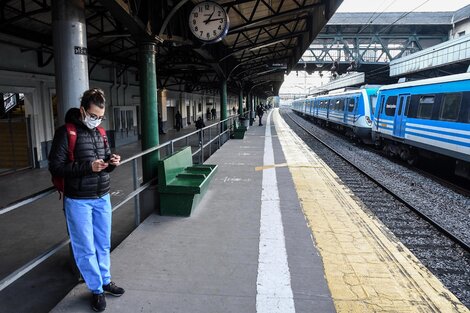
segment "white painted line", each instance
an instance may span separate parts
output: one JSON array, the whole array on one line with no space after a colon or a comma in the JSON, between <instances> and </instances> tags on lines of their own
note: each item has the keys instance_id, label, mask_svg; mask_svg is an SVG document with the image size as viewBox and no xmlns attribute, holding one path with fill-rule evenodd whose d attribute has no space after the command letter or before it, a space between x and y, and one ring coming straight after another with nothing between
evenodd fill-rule
<instances>
[{"instance_id":1,"label":"white painted line","mask_svg":"<svg viewBox=\"0 0 470 313\"><path fill-rule=\"evenodd\" d=\"M257 284L256 309L256 313L295 313L295 308L291 284L291 280L287 257L282 219L280 208L280 202L275 168L268 168L263 171L262 185L261 208L259 254ZM274 156L272 142L270 122L271 111L268 115L266 123L264 157L263 162L264 166L274 164Z\"/></svg>"}]
</instances>

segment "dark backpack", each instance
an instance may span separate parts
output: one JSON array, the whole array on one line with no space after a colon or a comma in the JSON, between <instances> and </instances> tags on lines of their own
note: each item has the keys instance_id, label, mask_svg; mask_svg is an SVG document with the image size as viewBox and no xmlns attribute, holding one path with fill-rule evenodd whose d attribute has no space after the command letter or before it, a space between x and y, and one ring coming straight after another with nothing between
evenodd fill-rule
<instances>
[{"instance_id":1,"label":"dark backpack","mask_svg":"<svg viewBox=\"0 0 470 313\"><path fill-rule=\"evenodd\" d=\"M68 141L68 157L69 161L74 161L74 151L77 139L77 135L76 128L75 124L71 123L66 123L65 125L67 133ZM60 195L64 192L64 177L58 176L52 176L52 182L54 186L58 191ZM96 127L103 138L105 149L108 145L106 132L103 127Z\"/></svg>"}]
</instances>

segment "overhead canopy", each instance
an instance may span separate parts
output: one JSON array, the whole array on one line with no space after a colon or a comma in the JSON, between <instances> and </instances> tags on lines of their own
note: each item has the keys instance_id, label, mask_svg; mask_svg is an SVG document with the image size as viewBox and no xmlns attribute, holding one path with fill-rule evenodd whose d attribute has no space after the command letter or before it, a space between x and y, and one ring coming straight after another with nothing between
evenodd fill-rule
<instances>
[{"instance_id":1,"label":"overhead canopy","mask_svg":"<svg viewBox=\"0 0 470 313\"><path fill-rule=\"evenodd\" d=\"M243 88L267 95L277 94L283 79L284 74L289 72L343 0L225 0L215 1L224 7L230 17L230 27L227 35L220 43L204 45L191 35L188 25L189 13L196 3L203 1L175 0L103 0L99 1L85 0L90 73L99 64L112 62L120 65L122 69L133 69L137 71L139 43L152 41L158 43L157 62L157 75L159 87L187 91L218 88L220 79L228 79L229 88ZM47 0L41 1L28 0L20 1L10 1L6 0L0 9L2 18L0 32L36 42L39 66L47 64L52 56L52 33L51 2Z\"/></svg>"}]
</instances>

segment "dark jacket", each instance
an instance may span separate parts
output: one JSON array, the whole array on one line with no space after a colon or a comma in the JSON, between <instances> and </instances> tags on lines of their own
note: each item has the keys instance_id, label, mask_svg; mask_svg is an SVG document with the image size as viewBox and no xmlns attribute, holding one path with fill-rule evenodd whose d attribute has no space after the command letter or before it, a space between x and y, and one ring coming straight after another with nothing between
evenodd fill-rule
<instances>
[{"instance_id":1,"label":"dark jacket","mask_svg":"<svg viewBox=\"0 0 470 313\"><path fill-rule=\"evenodd\" d=\"M77 108L69 110L66 115L66 123L71 123L75 124L77 132L77 138L74 153L74 162L68 161L68 137L65 125L58 128L55 133L49 157L49 170L53 176L64 177L64 196L71 198L80 198L84 199L97 198L102 196L109 192L110 188L110 178L109 174L116 166L109 165L104 171L96 173L92 171L92 162L98 159L109 159L111 152L109 146L105 147L103 138L97 129L90 130L79 120L80 112Z\"/></svg>"},{"instance_id":2,"label":"dark jacket","mask_svg":"<svg viewBox=\"0 0 470 313\"><path fill-rule=\"evenodd\" d=\"M202 119L197 119L195 123L196 129L201 129L205 127L205 124Z\"/></svg>"}]
</instances>

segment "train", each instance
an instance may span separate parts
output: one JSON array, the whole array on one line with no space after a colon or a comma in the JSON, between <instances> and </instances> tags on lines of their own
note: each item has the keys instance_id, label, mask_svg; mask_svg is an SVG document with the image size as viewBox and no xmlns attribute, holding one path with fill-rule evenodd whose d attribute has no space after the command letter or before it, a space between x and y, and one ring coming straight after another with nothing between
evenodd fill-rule
<instances>
[{"instance_id":1,"label":"train","mask_svg":"<svg viewBox=\"0 0 470 313\"><path fill-rule=\"evenodd\" d=\"M435 78L431 78L376 87L364 86L356 90L345 90L294 101L292 107L297 113L311 117L316 124L331 126L367 144L372 144L383 148L389 155L398 157L410 164L416 163L421 157L432 158L446 158L454 161L454 174L470 179L470 73L463 73Z\"/></svg>"}]
</instances>

